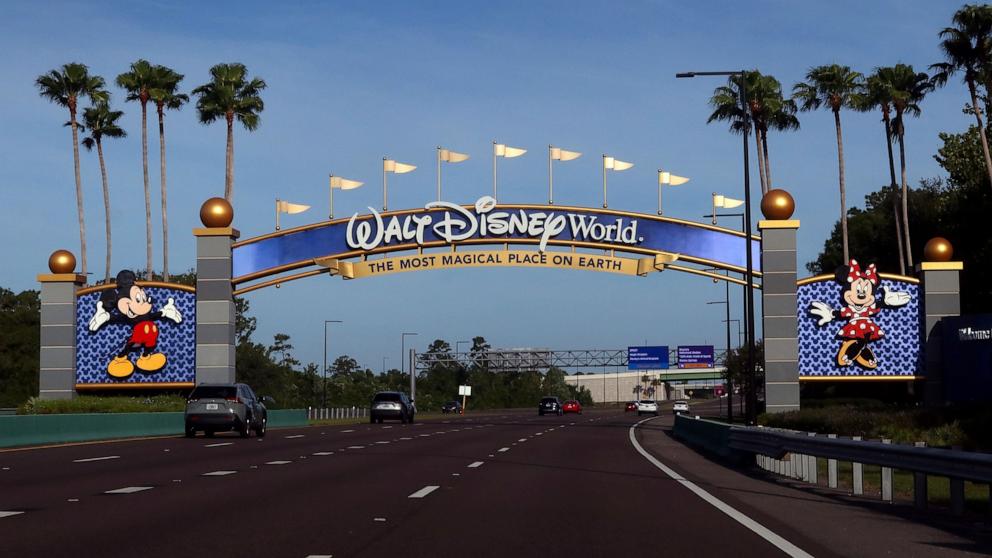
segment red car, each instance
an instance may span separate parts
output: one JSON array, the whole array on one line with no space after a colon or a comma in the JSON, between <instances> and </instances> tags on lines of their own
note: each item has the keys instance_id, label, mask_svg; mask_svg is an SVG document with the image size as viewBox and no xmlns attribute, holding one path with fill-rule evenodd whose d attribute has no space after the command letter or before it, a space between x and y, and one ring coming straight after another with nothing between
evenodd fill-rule
<instances>
[{"instance_id":1,"label":"red car","mask_svg":"<svg viewBox=\"0 0 992 558\"><path fill-rule=\"evenodd\" d=\"M580 403L575 400L568 400L563 403L562 408L563 413L573 413L582 414L582 407Z\"/></svg>"},{"instance_id":2,"label":"red car","mask_svg":"<svg viewBox=\"0 0 992 558\"><path fill-rule=\"evenodd\" d=\"M635 412L638 410L637 406L637 402L631 401L626 403L625 408L625 412Z\"/></svg>"}]
</instances>

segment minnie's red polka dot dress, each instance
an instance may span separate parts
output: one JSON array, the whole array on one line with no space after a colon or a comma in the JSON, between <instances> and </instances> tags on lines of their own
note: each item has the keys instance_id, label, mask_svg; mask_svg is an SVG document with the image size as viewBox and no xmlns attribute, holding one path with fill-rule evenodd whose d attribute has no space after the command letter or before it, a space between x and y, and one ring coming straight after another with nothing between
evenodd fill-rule
<instances>
[{"instance_id":1,"label":"minnie's red polka dot dress","mask_svg":"<svg viewBox=\"0 0 992 558\"><path fill-rule=\"evenodd\" d=\"M849 320L847 324L838 332L838 336L845 339L864 339L870 341L874 341L879 339L885 334L880 327L869 318L881 312L874 303L868 307L864 307L859 310L855 307L850 305L840 310L840 316Z\"/></svg>"}]
</instances>

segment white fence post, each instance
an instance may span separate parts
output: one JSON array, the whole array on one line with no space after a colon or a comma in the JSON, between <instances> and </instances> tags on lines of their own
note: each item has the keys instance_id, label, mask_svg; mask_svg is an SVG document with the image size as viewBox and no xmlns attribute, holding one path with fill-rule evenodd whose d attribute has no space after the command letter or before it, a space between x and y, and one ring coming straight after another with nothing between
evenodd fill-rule
<instances>
[{"instance_id":1,"label":"white fence post","mask_svg":"<svg viewBox=\"0 0 992 558\"><path fill-rule=\"evenodd\" d=\"M836 459L828 459L827 463L828 465L828 487L833 488L838 488L838 463ZM833 439L837 438L837 434L828 434L828 438Z\"/></svg>"},{"instance_id":2,"label":"white fence post","mask_svg":"<svg viewBox=\"0 0 992 558\"><path fill-rule=\"evenodd\" d=\"M881 467L881 497L883 501L892 502L892 469L888 467ZM882 439L882 444L891 444L891 439Z\"/></svg>"},{"instance_id":3,"label":"white fence post","mask_svg":"<svg viewBox=\"0 0 992 558\"><path fill-rule=\"evenodd\" d=\"M863 495L863 463L852 462L852 473L853 495ZM858 441L862 440L862 436L854 436L852 440Z\"/></svg>"}]
</instances>

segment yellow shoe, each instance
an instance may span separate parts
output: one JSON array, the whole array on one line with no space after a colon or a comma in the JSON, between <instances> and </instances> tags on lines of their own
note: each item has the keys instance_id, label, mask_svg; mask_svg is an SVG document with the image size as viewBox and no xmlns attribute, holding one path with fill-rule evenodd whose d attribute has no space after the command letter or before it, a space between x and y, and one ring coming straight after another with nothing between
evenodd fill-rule
<instances>
[{"instance_id":1,"label":"yellow shoe","mask_svg":"<svg viewBox=\"0 0 992 558\"><path fill-rule=\"evenodd\" d=\"M137 359L136 364L139 369L145 372L155 372L162 369L166 364L167 360L165 355L161 353L156 353L149 355L143 355Z\"/></svg>"},{"instance_id":2,"label":"yellow shoe","mask_svg":"<svg viewBox=\"0 0 992 558\"><path fill-rule=\"evenodd\" d=\"M134 372L134 366L127 357L116 357L107 365L107 371L110 376L116 379L126 379Z\"/></svg>"},{"instance_id":3,"label":"yellow shoe","mask_svg":"<svg viewBox=\"0 0 992 558\"><path fill-rule=\"evenodd\" d=\"M846 355L848 349L857 341L852 339L848 339L843 342L839 351L837 355L837 365L843 367L848 366L852 364L852 362ZM140 366L140 358L139 360L139 368Z\"/></svg>"}]
</instances>

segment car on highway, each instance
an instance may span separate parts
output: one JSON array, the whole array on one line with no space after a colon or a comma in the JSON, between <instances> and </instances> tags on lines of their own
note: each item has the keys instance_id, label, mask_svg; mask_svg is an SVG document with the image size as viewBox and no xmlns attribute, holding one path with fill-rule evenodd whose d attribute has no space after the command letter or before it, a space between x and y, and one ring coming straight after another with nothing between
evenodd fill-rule
<instances>
[{"instance_id":1,"label":"car on highway","mask_svg":"<svg viewBox=\"0 0 992 558\"><path fill-rule=\"evenodd\" d=\"M443 414L453 413L457 414L461 412L462 406L460 402L453 400L447 402L442 405L441 410Z\"/></svg>"},{"instance_id":2,"label":"car on highway","mask_svg":"<svg viewBox=\"0 0 992 558\"><path fill-rule=\"evenodd\" d=\"M562 405L558 397L548 396L542 398L538 406L538 412L540 416L547 414L555 414L561 416L563 413Z\"/></svg>"},{"instance_id":3,"label":"car on highway","mask_svg":"<svg viewBox=\"0 0 992 558\"><path fill-rule=\"evenodd\" d=\"M637 411L637 402L635 401L630 401L625 404L625 412L632 412Z\"/></svg>"},{"instance_id":4,"label":"car on highway","mask_svg":"<svg viewBox=\"0 0 992 558\"><path fill-rule=\"evenodd\" d=\"M412 402L409 398L406 393L394 391L381 391L374 395L371 402L370 415L370 423L382 423L384 419L398 419L404 424L413 422L415 415L415 409Z\"/></svg>"},{"instance_id":5,"label":"car on highway","mask_svg":"<svg viewBox=\"0 0 992 558\"><path fill-rule=\"evenodd\" d=\"M673 413L675 414L686 413L690 413L690 408L687 400L676 400L673 405Z\"/></svg>"},{"instance_id":6,"label":"car on highway","mask_svg":"<svg viewBox=\"0 0 992 558\"><path fill-rule=\"evenodd\" d=\"M638 415L649 413L658 416L658 406L656 401L652 400L639 400L637 403L637 409Z\"/></svg>"},{"instance_id":7,"label":"car on highway","mask_svg":"<svg viewBox=\"0 0 992 558\"><path fill-rule=\"evenodd\" d=\"M582 407L580 403L576 400L566 400L562 405L562 409L563 413L573 413L582 414Z\"/></svg>"},{"instance_id":8,"label":"car on highway","mask_svg":"<svg viewBox=\"0 0 992 558\"><path fill-rule=\"evenodd\" d=\"M253 431L259 437L266 436L267 414L266 402L273 403L270 397L258 397L248 385L240 383L231 384L198 384L187 398L184 415L184 430L186 437L195 437L198 431L202 431L210 438L215 432L235 430L243 437L249 437Z\"/></svg>"}]
</instances>

